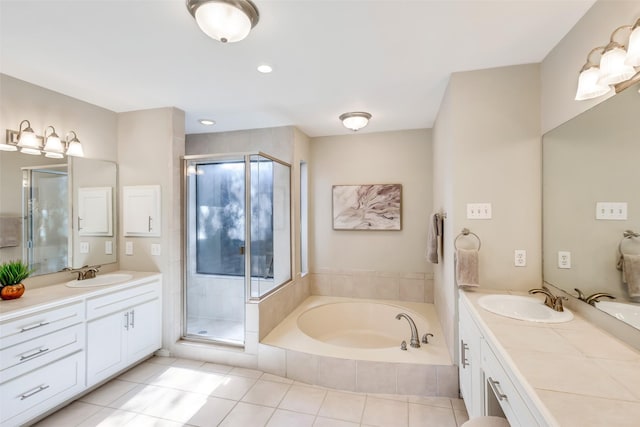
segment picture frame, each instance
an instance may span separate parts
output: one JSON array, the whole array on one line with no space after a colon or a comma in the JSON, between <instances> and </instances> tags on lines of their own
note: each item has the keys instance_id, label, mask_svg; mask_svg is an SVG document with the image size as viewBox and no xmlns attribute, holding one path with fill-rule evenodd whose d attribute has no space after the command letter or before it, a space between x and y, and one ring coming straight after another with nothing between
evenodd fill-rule
<instances>
[{"instance_id":1,"label":"picture frame","mask_svg":"<svg viewBox=\"0 0 640 427\"><path fill-rule=\"evenodd\" d=\"M400 231L402 227L402 184L369 184L367 185L333 185L332 190L332 218L334 230L363 230L386 231Z\"/></svg>"}]
</instances>

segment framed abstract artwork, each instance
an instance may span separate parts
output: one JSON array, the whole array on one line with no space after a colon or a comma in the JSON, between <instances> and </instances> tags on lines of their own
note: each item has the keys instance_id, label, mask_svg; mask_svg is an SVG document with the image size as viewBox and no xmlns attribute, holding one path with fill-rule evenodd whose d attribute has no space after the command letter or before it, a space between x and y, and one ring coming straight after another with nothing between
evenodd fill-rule
<instances>
[{"instance_id":1,"label":"framed abstract artwork","mask_svg":"<svg viewBox=\"0 0 640 427\"><path fill-rule=\"evenodd\" d=\"M372 185L334 185L332 189L332 200L333 230L401 230L402 184L374 184Z\"/></svg>"}]
</instances>

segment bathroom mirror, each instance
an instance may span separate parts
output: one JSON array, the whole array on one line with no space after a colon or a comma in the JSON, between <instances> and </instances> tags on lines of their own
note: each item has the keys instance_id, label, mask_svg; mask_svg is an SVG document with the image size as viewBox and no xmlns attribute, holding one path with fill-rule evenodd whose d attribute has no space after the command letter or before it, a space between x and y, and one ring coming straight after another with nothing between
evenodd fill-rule
<instances>
[{"instance_id":1,"label":"bathroom mirror","mask_svg":"<svg viewBox=\"0 0 640 427\"><path fill-rule=\"evenodd\" d=\"M621 246L624 253L640 255L640 237L624 238L624 232L629 229L640 234L640 192L638 186L640 174L640 84L636 84L603 102L544 135L543 144L543 275L544 281L577 296L576 288L580 289L587 297L601 291L615 296L616 302L625 304L625 310L611 310L603 304L600 308L624 321L625 316L621 311L628 310L637 319L640 315L640 304L637 298L631 298L628 286L622 281L622 273L617 267ZM604 218L596 218L597 209Z\"/></svg>"},{"instance_id":2,"label":"bathroom mirror","mask_svg":"<svg viewBox=\"0 0 640 427\"><path fill-rule=\"evenodd\" d=\"M117 169L115 163L101 160L81 158L52 159L15 152L0 151L0 262L21 259L34 269L33 276L57 272L66 267L77 268L87 264L92 265L116 262L115 193L117 186Z\"/></svg>"}]
</instances>

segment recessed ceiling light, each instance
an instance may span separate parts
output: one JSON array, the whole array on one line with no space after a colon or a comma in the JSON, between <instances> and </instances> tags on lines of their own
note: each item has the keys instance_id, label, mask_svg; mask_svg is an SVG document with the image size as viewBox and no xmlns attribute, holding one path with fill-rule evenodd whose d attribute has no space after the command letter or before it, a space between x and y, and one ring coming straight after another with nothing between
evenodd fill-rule
<instances>
[{"instance_id":1,"label":"recessed ceiling light","mask_svg":"<svg viewBox=\"0 0 640 427\"><path fill-rule=\"evenodd\" d=\"M217 124L216 123L214 120L206 119L200 119L199 122L200 124L208 126L213 125Z\"/></svg>"},{"instance_id":2,"label":"recessed ceiling light","mask_svg":"<svg viewBox=\"0 0 640 427\"><path fill-rule=\"evenodd\" d=\"M257 69L260 73L264 73L265 74L270 73L273 71L272 67L266 64L262 64L257 67Z\"/></svg>"}]
</instances>

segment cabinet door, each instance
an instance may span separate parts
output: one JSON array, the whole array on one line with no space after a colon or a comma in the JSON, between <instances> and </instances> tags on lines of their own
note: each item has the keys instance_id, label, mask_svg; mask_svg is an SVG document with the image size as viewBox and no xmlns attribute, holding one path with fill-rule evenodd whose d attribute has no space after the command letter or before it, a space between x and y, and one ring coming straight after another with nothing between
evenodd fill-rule
<instances>
[{"instance_id":1,"label":"cabinet door","mask_svg":"<svg viewBox=\"0 0 640 427\"><path fill-rule=\"evenodd\" d=\"M78 211L77 226L79 231L79 235L86 236L113 236L112 225L112 191L111 187L84 187L78 189Z\"/></svg>"},{"instance_id":2,"label":"cabinet door","mask_svg":"<svg viewBox=\"0 0 640 427\"><path fill-rule=\"evenodd\" d=\"M469 417L475 417L484 415L484 397L480 350L482 337L480 331L473 320L462 300L459 306L459 336L460 340L459 359L459 366L460 386Z\"/></svg>"},{"instance_id":3,"label":"cabinet door","mask_svg":"<svg viewBox=\"0 0 640 427\"><path fill-rule=\"evenodd\" d=\"M160 236L161 225L160 208L160 186L127 186L123 188L123 231L125 236Z\"/></svg>"},{"instance_id":4,"label":"cabinet door","mask_svg":"<svg viewBox=\"0 0 640 427\"><path fill-rule=\"evenodd\" d=\"M124 342L129 326L128 312L118 312L107 316L93 320L87 323L87 385L90 386L111 375L124 367L126 363L124 347Z\"/></svg>"},{"instance_id":5,"label":"cabinet door","mask_svg":"<svg viewBox=\"0 0 640 427\"><path fill-rule=\"evenodd\" d=\"M127 358L129 362L134 362L148 355L161 347L161 312L159 299L155 299L139 305L129 310L129 328L127 334Z\"/></svg>"}]
</instances>

